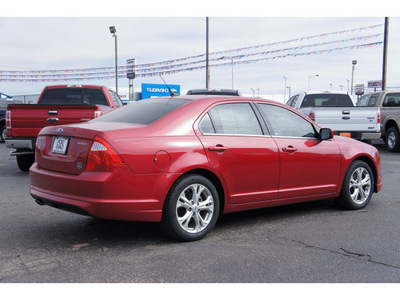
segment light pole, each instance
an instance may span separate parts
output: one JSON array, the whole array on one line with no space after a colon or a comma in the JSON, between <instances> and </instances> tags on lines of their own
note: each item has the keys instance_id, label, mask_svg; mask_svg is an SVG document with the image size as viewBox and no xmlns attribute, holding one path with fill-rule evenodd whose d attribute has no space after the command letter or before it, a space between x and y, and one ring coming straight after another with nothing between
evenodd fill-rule
<instances>
[{"instance_id":1,"label":"light pole","mask_svg":"<svg viewBox=\"0 0 400 300\"><path fill-rule=\"evenodd\" d=\"M283 76L285 84L284 82L284 99L283 100L285 101L283 101L285 104L286 93L286 89L287 77L285 76Z\"/></svg>"},{"instance_id":2,"label":"light pole","mask_svg":"<svg viewBox=\"0 0 400 300\"><path fill-rule=\"evenodd\" d=\"M291 87L289 86L287 86L287 88L289 91L289 98L290 100L291 92Z\"/></svg>"},{"instance_id":3,"label":"light pole","mask_svg":"<svg viewBox=\"0 0 400 300\"><path fill-rule=\"evenodd\" d=\"M252 87L251 89L253 93L253 98L255 98L255 91Z\"/></svg>"},{"instance_id":4,"label":"light pole","mask_svg":"<svg viewBox=\"0 0 400 300\"><path fill-rule=\"evenodd\" d=\"M357 60L353 60L352 63L352 71L351 86L351 93L350 95L354 94L353 93L353 83L354 75L355 65L357 64Z\"/></svg>"},{"instance_id":5,"label":"light pole","mask_svg":"<svg viewBox=\"0 0 400 300\"><path fill-rule=\"evenodd\" d=\"M115 70L116 88L116 93L118 96L118 70L117 53L117 37L116 30L115 26L110 26L109 29L111 33L115 39Z\"/></svg>"},{"instance_id":6,"label":"light pole","mask_svg":"<svg viewBox=\"0 0 400 300\"><path fill-rule=\"evenodd\" d=\"M308 90L310 90L310 82L311 78L315 76L316 77L320 76L317 74L313 75L309 75L308 78Z\"/></svg>"}]
</instances>

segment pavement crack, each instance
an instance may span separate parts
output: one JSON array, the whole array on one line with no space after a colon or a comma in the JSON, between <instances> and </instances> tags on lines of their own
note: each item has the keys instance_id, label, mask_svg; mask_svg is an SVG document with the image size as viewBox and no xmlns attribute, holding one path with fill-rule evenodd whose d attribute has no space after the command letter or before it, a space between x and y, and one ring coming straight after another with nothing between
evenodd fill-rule
<instances>
[{"instance_id":1,"label":"pavement crack","mask_svg":"<svg viewBox=\"0 0 400 300\"><path fill-rule=\"evenodd\" d=\"M378 261L373 259L371 255L352 252L344 249L342 248L338 248L342 251L333 250L313 245L308 244L297 240L292 239L288 239L291 241L313 249L324 251L327 251L331 253L343 256L349 257L360 260L365 261L391 268L400 269L400 265L394 265Z\"/></svg>"}]
</instances>

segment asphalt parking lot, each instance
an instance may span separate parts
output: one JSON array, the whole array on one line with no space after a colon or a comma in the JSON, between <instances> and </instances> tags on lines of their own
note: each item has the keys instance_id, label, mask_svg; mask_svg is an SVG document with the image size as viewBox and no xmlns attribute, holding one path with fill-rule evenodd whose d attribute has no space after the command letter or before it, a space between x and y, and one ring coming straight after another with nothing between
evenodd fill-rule
<instances>
[{"instance_id":1,"label":"asphalt parking lot","mask_svg":"<svg viewBox=\"0 0 400 300\"><path fill-rule=\"evenodd\" d=\"M225 215L217 224L212 233L202 240L190 243L180 243L166 237L157 224L129 222L103 221L37 205L29 194L29 175L19 171L14 158L9 156L9 150L1 143L0 151L0 283L24 283L33 282L64 283L119 282L150 283L171 282L177 283L196 282L261 282L265 283L312 282L353 282L400 282L400 154L388 152L381 143L375 144L381 153L383 181L383 191L374 195L372 201L365 209L358 211L344 211L338 208L331 199L314 202Z\"/></svg>"}]
</instances>

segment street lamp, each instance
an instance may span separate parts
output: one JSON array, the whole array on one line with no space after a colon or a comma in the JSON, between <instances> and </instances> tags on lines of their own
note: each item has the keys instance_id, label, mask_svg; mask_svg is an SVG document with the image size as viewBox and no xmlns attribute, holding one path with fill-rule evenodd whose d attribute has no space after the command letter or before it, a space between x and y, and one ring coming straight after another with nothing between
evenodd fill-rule
<instances>
[{"instance_id":1,"label":"street lamp","mask_svg":"<svg viewBox=\"0 0 400 300\"><path fill-rule=\"evenodd\" d=\"M253 93L253 98L255 98L255 91L252 87L251 89Z\"/></svg>"},{"instance_id":2,"label":"street lamp","mask_svg":"<svg viewBox=\"0 0 400 300\"><path fill-rule=\"evenodd\" d=\"M115 26L110 26L109 28L110 32L113 36L115 39L115 70L116 88L116 93L118 96L118 70L117 53L117 39L116 30Z\"/></svg>"},{"instance_id":3,"label":"street lamp","mask_svg":"<svg viewBox=\"0 0 400 300\"><path fill-rule=\"evenodd\" d=\"M308 78L308 90L310 90L310 82L311 78L315 76L315 77L319 77L319 75L317 74L313 75L309 75Z\"/></svg>"}]
</instances>

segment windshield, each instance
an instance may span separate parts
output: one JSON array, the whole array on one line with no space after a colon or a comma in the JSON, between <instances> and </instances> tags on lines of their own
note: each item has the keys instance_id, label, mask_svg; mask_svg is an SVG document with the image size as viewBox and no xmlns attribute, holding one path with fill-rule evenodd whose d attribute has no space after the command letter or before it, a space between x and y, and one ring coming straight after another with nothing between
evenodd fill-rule
<instances>
[{"instance_id":1,"label":"windshield","mask_svg":"<svg viewBox=\"0 0 400 300\"><path fill-rule=\"evenodd\" d=\"M161 118L167 114L178 108L183 105L190 102L189 100L169 98L154 98L152 99L147 99L133 102L123 107L113 111L105 115L95 119L92 121L107 122L115 122L130 123L147 125Z\"/></svg>"}]
</instances>

